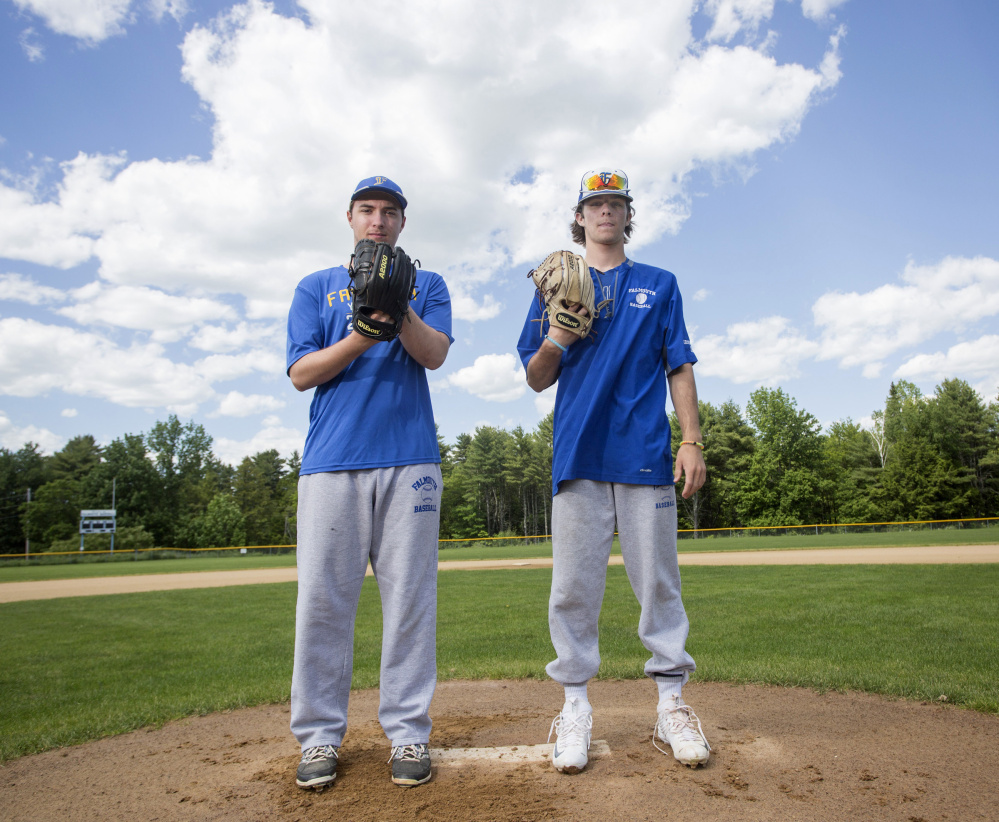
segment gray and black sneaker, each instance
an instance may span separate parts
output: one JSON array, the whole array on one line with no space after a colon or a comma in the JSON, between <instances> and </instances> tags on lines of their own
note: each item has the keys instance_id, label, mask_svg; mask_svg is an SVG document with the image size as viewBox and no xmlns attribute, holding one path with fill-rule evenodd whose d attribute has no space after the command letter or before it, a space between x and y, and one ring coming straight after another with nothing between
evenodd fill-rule
<instances>
[{"instance_id":1,"label":"gray and black sneaker","mask_svg":"<svg viewBox=\"0 0 999 822\"><path fill-rule=\"evenodd\" d=\"M392 780L395 784L406 787L411 787L427 783L431 778L431 761L428 744L416 744L394 747L389 761L392 766Z\"/></svg>"},{"instance_id":2,"label":"gray and black sneaker","mask_svg":"<svg viewBox=\"0 0 999 822\"><path fill-rule=\"evenodd\" d=\"M338 761L339 746L327 745L305 749L296 772L296 783L300 788L321 790L335 781Z\"/></svg>"}]
</instances>

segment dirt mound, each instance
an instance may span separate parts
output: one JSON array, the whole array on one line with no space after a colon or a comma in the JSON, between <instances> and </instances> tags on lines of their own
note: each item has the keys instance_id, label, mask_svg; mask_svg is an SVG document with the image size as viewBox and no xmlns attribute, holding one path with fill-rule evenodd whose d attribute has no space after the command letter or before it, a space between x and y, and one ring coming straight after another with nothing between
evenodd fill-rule
<instances>
[{"instance_id":1,"label":"dirt mound","mask_svg":"<svg viewBox=\"0 0 999 822\"><path fill-rule=\"evenodd\" d=\"M806 690L691 682L684 694L701 718L714 752L707 768L689 770L652 748L655 690L649 680L592 682L589 694L594 707L594 740L605 740L610 751L577 776L558 775L547 761L510 762L476 759L439 762L431 784L404 790L389 782L388 745L376 720L377 691L355 692L350 704L350 725L335 786L319 794L295 788L293 774L300 754L288 728L288 705L267 706L182 720L166 726L16 760L0 770L0 816L3 820L133 822L137 820L295 820L352 822L407 820L664 820L889 820L900 822L999 819L999 718L936 704L891 701L863 694L819 694ZM443 749L541 745L561 704L561 690L552 682L442 682L434 699L432 748Z\"/></svg>"}]
</instances>

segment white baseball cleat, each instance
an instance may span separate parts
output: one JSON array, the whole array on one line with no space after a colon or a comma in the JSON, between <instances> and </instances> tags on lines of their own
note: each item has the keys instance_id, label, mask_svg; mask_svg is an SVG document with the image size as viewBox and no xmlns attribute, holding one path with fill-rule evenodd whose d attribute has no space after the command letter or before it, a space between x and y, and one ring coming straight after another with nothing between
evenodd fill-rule
<instances>
[{"instance_id":1,"label":"white baseball cleat","mask_svg":"<svg viewBox=\"0 0 999 822\"><path fill-rule=\"evenodd\" d=\"M555 733L556 741L552 754L552 763L559 772L570 774L580 773L586 766L588 761L588 750L591 742L592 712L589 705L581 699L575 698L566 701L560 714L553 720L548 739Z\"/></svg>"},{"instance_id":2,"label":"white baseball cleat","mask_svg":"<svg viewBox=\"0 0 999 822\"><path fill-rule=\"evenodd\" d=\"M659 712L653 735L653 744L659 751L668 752L658 744L657 739L669 744L676 759L682 764L692 767L703 765L708 761L711 749L701 727L700 721L691 708L683 703L679 697L665 703Z\"/></svg>"}]
</instances>

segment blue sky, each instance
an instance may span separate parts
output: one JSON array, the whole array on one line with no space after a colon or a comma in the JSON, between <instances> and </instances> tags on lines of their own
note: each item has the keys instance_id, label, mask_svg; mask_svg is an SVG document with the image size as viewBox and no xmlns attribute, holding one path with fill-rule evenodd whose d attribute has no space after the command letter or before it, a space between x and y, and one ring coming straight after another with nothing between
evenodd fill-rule
<instances>
[{"instance_id":1,"label":"blue sky","mask_svg":"<svg viewBox=\"0 0 999 822\"><path fill-rule=\"evenodd\" d=\"M510 1L502 4L373 0L362 7L332 0L197 4L183 0L0 0L0 446L16 449L30 439L50 454L79 433L104 441L145 430L171 413L203 424L228 462L270 447L288 454L304 442L309 401L284 376L284 321L294 285L310 271L347 261L352 241L343 213L357 179L383 173L401 183L411 203L400 245L445 277L453 294L455 342L445 366L430 375L437 418L447 441L480 425L533 428L554 399L528 391L514 348L533 290L525 275L548 251L569 246L567 227L583 170L621 167L631 176L638 225L629 254L677 274L698 363L695 370L702 400L744 404L759 385L780 386L825 425L848 417L861 422L882 405L892 379L908 379L929 394L943 378L965 378L988 401L999 395L999 68L993 43L999 8L984 0L947 4L932 0L720 0L618 4Z\"/></svg>"}]
</instances>

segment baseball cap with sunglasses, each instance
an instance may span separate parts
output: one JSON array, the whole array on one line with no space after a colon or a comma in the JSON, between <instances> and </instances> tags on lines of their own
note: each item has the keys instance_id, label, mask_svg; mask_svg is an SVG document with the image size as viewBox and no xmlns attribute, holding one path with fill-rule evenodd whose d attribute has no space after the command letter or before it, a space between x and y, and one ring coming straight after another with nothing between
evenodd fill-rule
<instances>
[{"instance_id":1,"label":"baseball cap with sunglasses","mask_svg":"<svg viewBox=\"0 0 999 822\"><path fill-rule=\"evenodd\" d=\"M606 171L593 170L585 173L581 179L579 198L576 205L592 197L610 194L623 197L630 203L633 199L629 193L629 184L627 175L622 170Z\"/></svg>"}]
</instances>

